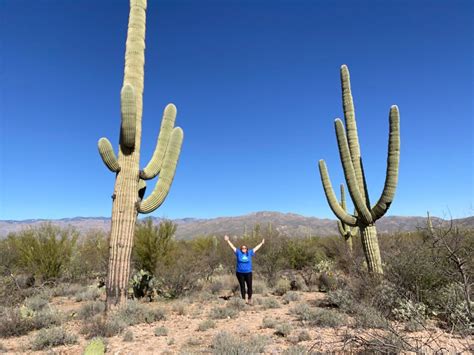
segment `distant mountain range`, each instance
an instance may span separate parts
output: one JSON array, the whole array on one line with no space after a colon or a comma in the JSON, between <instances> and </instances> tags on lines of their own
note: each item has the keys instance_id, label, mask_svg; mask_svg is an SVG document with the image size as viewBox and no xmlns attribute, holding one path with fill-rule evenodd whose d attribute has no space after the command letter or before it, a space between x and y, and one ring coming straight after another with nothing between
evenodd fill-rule
<instances>
[{"instance_id":1,"label":"distant mountain range","mask_svg":"<svg viewBox=\"0 0 474 355\"><path fill-rule=\"evenodd\" d=\"M246 232L251 233L254 227L259 224L262 230L270 227L282 234L292 236L327 236L337 234L336 221L331 219L322 219L314 217L308 217L291 213L269 212L257 212L241 216L204 219L186 218L173 220L178 226L176 235L177 239L188 239L202 235L241 235ZM87 232L93 230L109 231L110 227L110 218L100 217L76 217L54 220L32 219L19 221L7 220L0 220L0 238L4 238L10 233L37 226L46 222L50 222L61 227L71 226L81 232ZM379 233L388 233L414 231L420 228L426 227L426 217L413 217L387 216L376 222ZM453 220L454 225L465 228L474 229L474 216L466 218ZM433 217L433 225L449 222ZM153 223L159 223L162 219L152 217Z\"/></svg>"}]
</instances>

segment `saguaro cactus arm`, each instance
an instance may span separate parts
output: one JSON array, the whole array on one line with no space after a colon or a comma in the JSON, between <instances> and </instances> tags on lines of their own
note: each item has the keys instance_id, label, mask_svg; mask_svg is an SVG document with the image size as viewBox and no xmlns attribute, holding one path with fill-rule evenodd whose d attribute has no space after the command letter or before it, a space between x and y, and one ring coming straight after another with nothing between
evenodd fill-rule
<instances>
[{"instance_id":1,"label":"saguaro cactus arm","mask_svg":"<svg viewBox=\"0 0 474 355\"><path fill-rule=\"evenodd\" d=\"M347 224L342 222L338 220L337 223L340 234L345 238L354 236L356 234L357 228L357 227L347 225ZM340 204L342 209L345 211L347 211L346 199L345 194L344 184L340 184L340 190L341 200Z\"/></svg>"},{"instance_id":2,"label":"saguaro cactus arm","mask_svg":"<svg viewBox=\"0 0 474 355\"><path fill-rule=\"evenodd\" d=\"M120 170L120 166L114 151L112 145L108 139L103 137L99 139L98 143L98 147L100 155L104 163L110 171L118 173Z\"/></svg>"},{"instance_id":3,"label":"saguaro cactus arm","mask_svg":"<svg viewBox=\"0 0 474 355\"><path fill-rule=\"evenodd\" d=\"M176 107L172 104L168 104L164 110L159 135L157 141L156 147L152 157L150 161L146 166L140 173L140 178L147 180L152 179L158 175L162 167L165 155L170 139L171 135L175 122L177 111Z\"/></svg>"},{"instance_id":4,"label":"saguaro cactus arm","mask_svg":"<svg viewBox=\"0 0 474 355\"><path fill-rule=\"evenodd\" d=\"M364 175L361 162L361 157L357 126L355 118L355 112L351 90L350 75L347 65L341 65L340 74L342 93L342 98L348 144L352 162L358 185L361 196L366 201L366 205L370 206L368 194L364 185L365 181Z\"/></svg>"},{"instance_id":5,"label":"saguaro cactus arm","mask_svg":"<svg viewBox=\"0 0 474 355\"><path fill-rule=\"evenodd\" d=\"M354 227L357 223L357 219L353 216L347 213L341 206L337 200L336 196L333 189L327 169L326 165L324 160L319 160L319 169L322 182L326 197L329 205L331 209L340 220L345 223Z\"/></svg>"},{"instance_id":6,"label":"saguaro cactus arm","mask_svg":"<svg viewBox=\"0 0 474 355\"><path fill-rule=\"evenodd\" d=\"M349 148L342 121L336 118L335 123L336 133L340 156L345 176L346 181L348 185L349 192L354 203L354 206L358 214L364 221L368 225L373 223L372 216L368 207L366 206L359 189L359 187L352 162Z\"/></svg>"},{"instance_id":7,"label":"saguaro cactus arm","mask_svg":"<svg viewBox=\"0 0 474 355\"><path fill-rule=\"evenodd\" d=\"M372 208L371 213L374 220L381 218L385 214L393 200L398 182L399 161L400 151L400 138L399 115L398 106L394 105L390 108L389 123L390 127L387 163L386 177L382 194L376 205Z\"/></svg>"},{"instance_id":8,"label":"saguaro cactus arm","mask_svg":"<svg viewBox=\"0 0 474 355\"><path fill-rule=\"evenodd\" d=\"M121 144L129 149L133 149L135 145L136 125L136 113L137 109L135 95L133 87L129 84L125 84L121 91Z\"/></svg>"},{"instance_id":9,"label":"saguaro cactus arm","mask_svg":"<svg viewBox=\"0 0 474 355\"><path fill-rule=\"evenodd\" d=\"M177 163L180 154L183 138L183 132L181 128L177 127L172 130L170 141L167 148L158 182L157 183L151 195L138 204L138 212L144 214L149 213L157 209L162 204L168 193L172 182L174 178Z\"/></svg>"}]
</instances>

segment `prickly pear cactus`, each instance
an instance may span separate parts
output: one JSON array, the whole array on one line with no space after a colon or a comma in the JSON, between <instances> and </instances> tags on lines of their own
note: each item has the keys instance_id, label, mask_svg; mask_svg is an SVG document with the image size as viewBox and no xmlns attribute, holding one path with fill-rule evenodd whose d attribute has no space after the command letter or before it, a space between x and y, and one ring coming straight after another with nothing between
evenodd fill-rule
<instances>
[{"instance_id":1,"label":"prickly pear cactus","mask_svg":"<svg viewBox=\"0 0 474 355\"><path fill-rule=\"evenodd\" d=\"M375 205L371 208L363 167L359 144L353 100L351 90L349 71L345 64L341 68L341 77L343 106L345 118L345 124L339 119L335 119L335 127L340 156L348 189L355 208L354 215L349 214L337 200L329 176L324 160L319 161L320 174L327 200L332 210L341 222L348 226L358 227L361 236L362 244L368 267L369 272L382 274L383 270L376 231L375 222L385 214L393 200L398 180L400 146L399 113L397 106L392 106L389 115L389 137L387 166L385 182L381 197Z\"/></svg>"},{"instance_id":2,"label":"prickly pear cactus","mask_svg":"<svg viewBox=\"0 0 474 355\"><path fill-rule=\"evenodd\" d=\"M86 347L84 351L84 355L101 355L105 354L106 347L103 339L101 338L93 338Z\"/></svg>"},{"instance_id":3,"label":"prickly pear cactus","mask_svg":"<svg viewBox=\"0 0 474 355\"><path fill-rule=\"evenodd\" d=\"M130 12L126 46L124 79L121 94L121 124L118 156L107 138L101 138L98 143L99 153L108 169L116 174L115 186L113 195L112 219L108 273L106 286L107 294L107 308L125 304L127 297L127 289L130 272L130 262L134 231L138 213L149 213L157 209L164 201L171 187L180 153L183 139L183 132L181 128L174 126L177 110L173 104L169 104L165 109L155 151L152 158L142 172L139 167L141 136L142 106L144 79L144 59L146 12L147 4L146 0L130 0ZM146 181L155 177L159 175L158 181L151 195L145 198Z\"/></svg>"}]
</instances>

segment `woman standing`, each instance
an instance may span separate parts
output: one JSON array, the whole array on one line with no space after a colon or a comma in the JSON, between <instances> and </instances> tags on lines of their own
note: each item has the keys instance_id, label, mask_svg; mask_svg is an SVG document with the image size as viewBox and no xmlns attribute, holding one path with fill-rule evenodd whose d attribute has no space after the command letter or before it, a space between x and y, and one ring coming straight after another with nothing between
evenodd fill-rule
<instances>
[{"instance_id":1,"label":"woman standing","mask_svg":"<svg viewBox=\"0 0 474 355\"><path fill-rule=\"evenodd\" d=\"M234 246L226 234L224 238L235 253L236 257L236 274L240 287L241 294L243 299L245 300L246 288L247 284L247 293L248 295L247 302L250 306L252 303L252 258L264 243L264 239L262 239L262 242L252 249L248 250L247 246L243 245L238 249Z\"/></svg>"}]
</instances>

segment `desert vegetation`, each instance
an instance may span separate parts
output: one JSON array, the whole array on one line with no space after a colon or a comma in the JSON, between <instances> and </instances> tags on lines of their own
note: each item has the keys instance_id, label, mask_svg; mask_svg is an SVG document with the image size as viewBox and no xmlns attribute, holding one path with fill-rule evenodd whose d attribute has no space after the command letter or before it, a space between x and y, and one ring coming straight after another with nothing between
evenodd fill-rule
<instances>
[{"instance_id":1,"label":"desert vegetation","mask_svg":"<svg viewBox=\"0 0 474 355\"><path fill-rule=\"evenodd\" d=\"M126 306L105 318L105 284L107 256L107 236L101 232L81 234L71 229L61 229L50 224L10 235L0 242L1 260L1 304L0 345L8 352L37 351L53 348L63 351L79 352L98 343L108 351L148 346L143 351L164 351L170 353L203 351L224 354L243 342L245 353L278 351L297 354L331 350L396 352L411 351L471 351L474 334L471 285L474 255L473 231L448 225L427 227L417 232L379 236L380 248L384 263L384 274L376 277L369 273L362 248L353 247L352 253L343 237L302 237L281 235L270 228L255 228L252 233L234 237L236 244L255 245L263 236L267 242L254 259L255 287L255 302L253 306L246 305L239 297L238 283L233 272L235 260L221 236L199 236L187 241L174 238L176 227L170 220L154 226L149 219L139 222L135 231L132 258L132 276L128 285ZM354 247L362 242L355 235ZM141 340L145 337L150 339L145 346Z\"/></svg>"}]
</instances>

